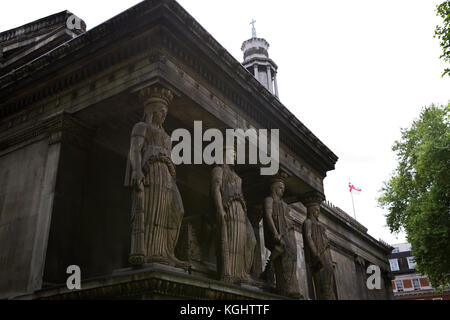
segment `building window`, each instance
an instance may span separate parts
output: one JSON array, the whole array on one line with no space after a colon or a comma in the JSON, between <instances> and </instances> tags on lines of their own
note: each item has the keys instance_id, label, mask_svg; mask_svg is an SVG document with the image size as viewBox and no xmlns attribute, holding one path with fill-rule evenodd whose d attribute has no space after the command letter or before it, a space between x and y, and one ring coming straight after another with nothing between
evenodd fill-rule
<instances>
[{"instance_id":1,"label":"building window","mask_svg":"<svg viewBox=\"0 0 450 320\"><path fill-rule=\"evenodd\" d=\"M397 280L395 281L396 283L397 291L400 292L404 291L403 290L403 284L401 280Z\"/></svg>"},{"instance_id":2,"label":"building window","mask_svg":"<svg viewBox=\"0 0 450 320\"><path fill-rule=\"evenodd\" d=\"M426 277L424 278L420 278L420 283L421 287L429 287L430 285L430 284L427 278Z\"/></svg>"},{"instance_id":3,"label":"building window","mask_svg":"<svg viewBox=\"0 0 450 320\"><path fill-rule=\"evenodd\" d=\"M413 257L407 257L407 260L409 269L415 269L415 266L416 264Z\"/></svg>"},{"instance_id":4,"label":"building window","mask_svg":"<svg viewBox=\"0 0 450 320\"><path fill-rule=\"evenodd\" d=\"M414 279L412 280L413 284L414 290L420 290L420 286L419 279L415 278L417 279Z\"/></svg>"},{"instance_id":5,"label":"building window","mask_svg":"<svg viewBox=\"0 0 450 320\"><path fill-rule=\"evenodd\" d=\"M392 252L393 253L398 253L399 251L399 247L394 247L394 248Z\"/></svg>"},{"instance_id":6,"label":"building window","mask_svg":"<svg viewBox=\"0 0 450 320\"><path fill-rule=\"evenodd\" d=\"M389 259L391 271L397 271L399 270L398 259Z\"/></svg>"},{"instance_id":7,"label":"building window","mask_svg":"<svg viewBox=\"0 0 450 320\"><path fill-rule=\"evenodd\" d=\"M405 290L407 289L409 290L413 288L412 282L411 279L406 279L404 280L403 281L403 286Z\"/></svg>"}]
</instances>

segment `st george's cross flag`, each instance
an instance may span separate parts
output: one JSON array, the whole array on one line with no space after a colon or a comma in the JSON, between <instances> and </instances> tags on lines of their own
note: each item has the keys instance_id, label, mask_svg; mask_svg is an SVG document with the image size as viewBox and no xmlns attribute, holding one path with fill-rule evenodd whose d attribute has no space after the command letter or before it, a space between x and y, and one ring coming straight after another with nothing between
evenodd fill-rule
<instances>
[{"instance_id":1,"label":"st george's cross flag","mask_svg":"<svg viewBox=\"0 0 450 320\"><path fill-rule=\"evenodd\" d=\"M356 195L360 194L361 190L362 189L356 188L350 181L349 183L349 190L351 194L356 194Z\"/></svg>"}]
</instances>

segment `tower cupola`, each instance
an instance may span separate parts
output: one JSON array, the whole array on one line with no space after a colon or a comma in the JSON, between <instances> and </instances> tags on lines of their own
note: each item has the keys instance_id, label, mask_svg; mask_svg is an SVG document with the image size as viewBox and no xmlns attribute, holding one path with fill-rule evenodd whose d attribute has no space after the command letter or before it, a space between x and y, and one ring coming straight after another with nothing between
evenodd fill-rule
<instances>
[{"instance_id":1,"label":"tower cupola","mask_svg":"<svg viewBox=\"0 0 450 320\"><path fill-rule=\"evenodd\" d=\"M257 37L254 24L256 21L251 21L252 27L252 38L243 42L241 49L244 55L244 59L243 66L251 73L255 76L255 78L273 94L278 98L277 71L278 67L273 60L269 58L269 44L265 39Z\"/></svg>"}]
</instances>

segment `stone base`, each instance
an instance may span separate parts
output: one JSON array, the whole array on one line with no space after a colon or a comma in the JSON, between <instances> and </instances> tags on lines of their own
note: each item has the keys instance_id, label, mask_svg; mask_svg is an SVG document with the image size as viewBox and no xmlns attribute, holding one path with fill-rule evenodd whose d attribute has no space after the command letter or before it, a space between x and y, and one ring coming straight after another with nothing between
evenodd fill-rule
<instances>
[{"instance_id":1,"label":"stone base","mask_svg":"<svg viewBox=\"0 0 450 320\"><path fill-rule=\"evenodd\" d=\"M115 271L112 275L82 281L81 290L70 290L63 286L41 290L15 299L40 299L63 300L80 299L84 300L97 299L131 299L135 300L152 299L214 300L284 300L289 298L266 292L256 286L248 285L237 286L188 274L185 270L157 264L149 264L139 268L128 268Z\"/></svg>"}]
</instances>

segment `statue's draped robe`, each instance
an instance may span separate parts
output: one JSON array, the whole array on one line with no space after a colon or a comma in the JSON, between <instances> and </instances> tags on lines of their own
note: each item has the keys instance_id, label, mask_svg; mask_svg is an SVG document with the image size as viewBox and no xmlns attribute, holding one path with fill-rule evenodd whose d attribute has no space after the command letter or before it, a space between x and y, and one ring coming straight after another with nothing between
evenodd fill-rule
<instances>
[{"instance_id":1,"label":"statue's draped robe","mask_svg":"<svg viewBox=\"0 0 450 320\"><path fill-rule=\"evenodd\" d=\"M273 199L272 206L272 218L276 229L285 245L280 256L271 262L275 268L276 284L278 291L282 294L296 296L300 295L298 278L297 277L297 251L294 227L289 217L289 206L284 201ZM268 239L266 244L269 250L273 251L276 245L273 235L269 234L268 230L267 221L265 221L265 239Z\"/></svg>"},{"instance_id":2,"label":"statue's draped robe","mask_svg":"<svg viewBox=\"0 0 450 320\"><path fill-rule=\"evenodd\" d=\"M249 280L250 271L253 263L256 240L253 229L246 213L246 206L242 191L242 182L240 177L233 171L226 167L222 167L223 172L221 190L223 206L225 211L225 229L226 235L221 234L221 241L223 242L221 248L222 277L230 277L232 281L242 281Z\"/></svg>"},{"instance_id":3,"label":"statue's draped robe","mask_svg":"<svg viewBox=\"0 0 450 320\"><path fill-rule=\"evenodd\" d=\"M144 245L147 262L155 262L175 264L179 261L175 258L174 253L175 248L178 238L184 211L181 197L175 182L175 169L171 159L171 140L169 135L161 128L148 124L145 136L145 143L142 152L142 168L144 176L144 194L143 199L144 221ZM133 208L137 207L137 192L133 191Z\"/></svg>"},{"instance_id":4,"label":"statue's draped robe","mask_svg":"<svg viewBox=\"0 0 450 320\"><path fill-rule=\"evenodd\" d=\"M322 300L336 300L335 285L335 278L330 249L324 227L318 222L314 222L308 218L305 222L303 228L303 234L306 235L306 222L309 221L309 225L311 229L311 237L314 242L318 252L319 259L322 265L320 269L314 267L318 261L312 254L307 241L305 241L305 256L311 267L313 280L316 293L316 298Z\"/></svg>"}]
</instances>

